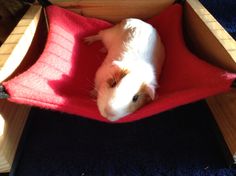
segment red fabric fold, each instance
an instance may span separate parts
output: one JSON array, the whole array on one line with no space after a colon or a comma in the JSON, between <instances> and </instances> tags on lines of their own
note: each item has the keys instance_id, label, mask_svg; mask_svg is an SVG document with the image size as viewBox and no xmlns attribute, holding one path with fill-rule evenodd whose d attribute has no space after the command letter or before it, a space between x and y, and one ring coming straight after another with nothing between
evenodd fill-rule
<instances>
[{"instance_id":1,"label":"red fabric fold","mask_svg":"<svg viewBox=\"0 0 236 176\"><path fill-rule=\"evenodd\" d=\"M112 24L102 20L84 17L57 6L48 6L47 11L50 28L46 45L42 54L36 63L29 69L15 78L3 83L7 91L10 95L10 101L64 112L102 121L107 122L107 120L100 115L95 102L89 93L93 88L94 76L105 55L98 51L102 48L102 43L98 42L88 46L82 41L84 37L95 34L100 30L111 26ZM157 91L158 96L154 101L132 114L119 120L118 123L135 121L170 109L182 105L220 93L229 90L232 82L236 77L236 75L211 65L200 59L191 53L187 48L183 39L182 22L182 5L175 4L164 10L161 14L150 19L147 22L153 25L159 32L166 49L166 59L160 81L160 87Z\"/></svg>"}]
</instances>

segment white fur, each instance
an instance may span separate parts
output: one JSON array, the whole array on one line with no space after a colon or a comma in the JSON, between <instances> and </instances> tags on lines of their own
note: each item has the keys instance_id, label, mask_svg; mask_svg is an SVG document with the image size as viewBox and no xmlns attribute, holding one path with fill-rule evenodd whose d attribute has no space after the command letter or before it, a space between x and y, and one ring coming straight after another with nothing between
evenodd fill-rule
<instances>
[{"instance_id":1,"label":"white fur","mask_svg":"<svg viewBox=\"0 0 236 176\"><path fill-rule=\"evenodd\" d=\"M91 43L97 40L102 40L103 43L108 51L107 55L102 64L96 72L95 83L96 90L98 91L97 99L97 103L100 113L105 117L112 121L120 119L120 118L129 114L128 108L132 101L133 96L138 92L143 83L149 86L150 89L154 97L157 84L157 78L161 72L162 64L164 60L164 48L156 30L150 25L140 20L131 18L125 20L111 28L99 32L98 35L88 37L84 40ZM107 83L107 79L111 77L117 69L125 69L130 72L113 88L108 87Z\"/></svg>"}]
</instances>

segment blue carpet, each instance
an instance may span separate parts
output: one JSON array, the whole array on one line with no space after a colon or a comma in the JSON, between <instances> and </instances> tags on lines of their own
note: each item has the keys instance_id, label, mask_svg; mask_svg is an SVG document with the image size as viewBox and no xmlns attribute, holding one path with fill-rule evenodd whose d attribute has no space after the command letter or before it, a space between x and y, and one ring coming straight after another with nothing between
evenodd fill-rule
<instances>
[{"instance_id":1,"label":"blue carpet","mask_svg":"<svg viewBox=\"0 0 236 176\"><path fill-rule=\"evenodd\" d=\"M236 170L228 169L225 161L224 156L212 127L212 116L205 102L199 102L180 107L152 117L135 122L126 124L107 124L57 112L35 109L31 110L29 125L22 152L20 158L12 175L19 176L119 176L173 176L184 175L188 176L193 175L200 176L204 175L215 176L232 176L236 175Z\"/></svg>"}]
</instances>

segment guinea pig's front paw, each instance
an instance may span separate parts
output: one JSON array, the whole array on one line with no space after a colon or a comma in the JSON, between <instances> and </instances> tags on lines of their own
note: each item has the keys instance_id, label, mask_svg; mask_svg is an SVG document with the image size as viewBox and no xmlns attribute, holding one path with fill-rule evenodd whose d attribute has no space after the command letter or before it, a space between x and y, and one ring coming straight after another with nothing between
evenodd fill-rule
<instances>
[{"instance_id":1,"label":"guinea pig's front paw","mask_svg":"<svg viewBox=\"0 0 236 176\"><path fill-rule=\"evenodd\" d=\"M95 99L97 98L97 91L94 89L90 91L90 96Z\"/></svg>"},{"instance_id":2,"label":"guinea pig's front paw","mask_svg":"<svg viewBox=\"0 0 236 176\"><path fill-rule=\"evenodd\" d=\"M87 43L85 44L90 45L96 41L101 40L101 39L99 35L93 35L91 36L85 37L84 39L84 43Z\"/></svg>"},{"instance_id":3,"label":"guinea pig's front paw","mask_svg":"<svg viewBox=\"0 0 236 176\"><path fill-rule=\"evenodd\" d=\"M108 52L106 48L104 47L102 47L99 51L99 52L104 53L104 54Z\"/></svg>"}]
</instances>

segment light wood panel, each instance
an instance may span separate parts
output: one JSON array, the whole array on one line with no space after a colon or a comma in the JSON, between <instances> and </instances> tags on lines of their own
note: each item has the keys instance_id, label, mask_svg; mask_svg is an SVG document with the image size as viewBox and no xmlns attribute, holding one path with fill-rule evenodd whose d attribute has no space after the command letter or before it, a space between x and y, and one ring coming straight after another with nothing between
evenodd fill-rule
<instances>
[{"instance_id":1,"label":"light wood panel","mask_svg":"<svg viewBox=\"0 0 236 176\"><path fill-rule=\"evenodd\" d=\"M20 138L27 118L30 110L30 107L26 106L24 106L12 103L5 100L0 100L0 121L2 122L0 126L0 131L4 132L0 135L0 172L9 172L13 161L18 144Z\"/></svg>"},{"instance_id":2,"label":"light wood panel","mask_svg":"<svg viewBox=\"0 0 236 176\"><path fill-rule=\"evenodd\" d=\"M9 77L18 67L23 61L34 37L37 26L39 21L41 10L41 6L31 6L29 9L5 41L0 48L0 83ZM16 104L9 102L6 100L0 100L0 172L9 172L11 168L17 148L28 114L30 110L30 107Z\"/></svg>"},{"instance_id":3,"label":"light wood panel","mask_svg":"<svg viewBox=\"0 0 236 176\"><path fill-rule=\"evenodd\" d=\"M224 68L225 69L236 73L236 42L225 30L218 22L201 3L197 0L187 0L185 7L185 27L187 34L190 38L190 42L194 48L194 51L203 58L208 60L210 62Z\"/></svg>"},{"instance_id":4,"label":"light wood panel","mask_svg":"<svg viewBox=\"0 0 236 176\"><path fill-rule=\"evenodd\" d=\"M142 19L146 19L151 17L154 15L159 13L174 2L174 0L139 0L121 0L117 1L111 0L70 0L66 1L62 0L51 0L52 3L69 9L85 16L92 17L94 17L106 20L112 22L117 22L125 18L130 17L136 17Z\"/></svg>"},{"instance_id":5,"label":"light wood panel","mask_svg":"<svg viewBox=\"0 0 236 176\"><path fill-rule=\"evenodd\" d=\"M212 112L224 138L227 145L234 160L234 164L236 164L236 90L232 90L232 91L212 97L208 98L207 102Z\"/></svg>"},{"instance_id":6,"label":"light wood panel","mask_svg":"<svg viewBox=\"0 0 236 176\"><path fill-rule=\"evenodd\" d=\"M236 73L236 45L235 41L216 20L198 0L187 0L185 11L185 20L186 28L187 35L190 40L191 46L194 51L199 55L206 59L210 62L224 68L225 69ZM206 100L211 110L214 115L215 119L227 145L232 158L236 165L236 90L229 91L230 92L211 97Z\"/></svg>"},{"instance_id":7,"label":"light wood panel","mask_svg":"<svg viewBox=\"0 0 236 176\"><path fill-rule=\"evenodd\" d=\"M13 73L15 69L19 66L27 52L30 46L34 36L38 23L40 17L41 7L39 6L31 6L27 12L22 18L20 21L3 44L1 45L0 50L0 83L3 81Z\"/></svg>"}]
</instances>

